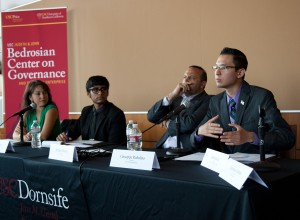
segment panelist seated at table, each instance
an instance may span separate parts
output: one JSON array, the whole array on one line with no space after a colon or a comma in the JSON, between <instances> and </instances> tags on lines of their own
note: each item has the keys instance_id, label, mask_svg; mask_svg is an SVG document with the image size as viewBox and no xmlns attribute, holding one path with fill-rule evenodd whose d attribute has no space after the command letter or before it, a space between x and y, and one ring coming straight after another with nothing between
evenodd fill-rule
<instances>
[{"instance_id":1,"label":"panelist seated at table","mask_svg":"<svg viewBox=\"0 0 300 220\"><path fill-rule=\"evenodd\" d=\"M89 78L86 83L86 89L87 95L93 103L92 105L86 106L82 109L80 117L77 119L64 121L67 122L66 130L57 136L56 140L66 142L70 140L74 140L81 136L82 140L93 140L102 141L114 144L126 144L126 120L124 112L119 108L112 103L108 101L109 89L110 84L106 77L98 75L96 75Z\"/></svg>"},{"instance_id":2,"label":"panelist seated at table","mask_svg":"<svg viewBox=\"0 0 300 220\"><path fill-rule=\"evenodd\" d=\"M228 153L242 152L245 153L259 153L259 142L258 129L258 125L260 118L264 118L264 143L265 153L278 153L283 150L289 150L295 143L295 136L287 123L282 117L273 95L271 91L260 87L248 84L245 79L248 62L244 53L237 49L231 48L224 48L217 59L216 63L213 67L214 71L215 80L217 87L225 89L225 91L211 98L207 114L196 129L191 136L191 145L200 147L216 149ZM265 112L265 116L260 115L259 108L263 108Z\"/></svg>"},{"instance_id":3,"label":"panelist seated at table","mask_svg":"<svg viewBox=\"0 0 300 220\"><path fill-rule=\"evenodd\" d=\"M175 114L170 118L168 118L162 122L162 126L166 127L166 131L158 141L155 146L157 148L177 148L177 126L176 122L179 117L179 136L182 148L190 149L190 136L196 127L204 117L208 108L209 102L211 96L206 93L205 88L207 81L207 72L200 66L193 65L188 67L183 76L182 82L178 83L174 89L169 95L158 101L149 109L147 116L149 121L156 124L161 122L170 112L174 111L184 104L186 108L177 114Z\"/></svg>"},{"instance_id":4,"label":"panelist seated at table","mask_svg":"<svg viewBox=\"0 0 300 220\"><path fill-rule=\"evenodd\" d=\"M37 120L41 128L41 140L56 140L57 135L61 133L60 121L59 116L59 112L57 107L55 103L53 102L51 92L49 86L45 82L38 80L33 80L28 83L23 94L22 107L25 108L29 106L34 103L36 107L31 110L24 113L23 118L24 123L23 132L23 141L31 141L32 137L30 131L33 120ZM18 123L14 130L13 135L14 140L20 141L20 134L21 132L20 123Z\"/></svg>"}]
</instances>

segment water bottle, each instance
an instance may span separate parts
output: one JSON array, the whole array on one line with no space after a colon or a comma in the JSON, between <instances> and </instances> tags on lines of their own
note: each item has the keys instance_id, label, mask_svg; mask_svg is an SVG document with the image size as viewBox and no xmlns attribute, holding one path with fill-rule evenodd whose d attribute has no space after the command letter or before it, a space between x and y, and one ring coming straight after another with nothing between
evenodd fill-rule
<instances>
[{"instance_id":1,"label":"water bottle","mask_svg":"<svg viewBox=\"0 0 300 220\"><path fill-rule=\"evenodd\" d=\"M133 127L133 120L129 120L127 125L126 128L127 142L127 149L130 150L131 150L130 141L130 133Z\"/></svg>"},{"instance_id":2,"label":"water bottle","mask_svg":"<svg viewBox=\"0 0 300 220\"><path fill-rule=\"evenodd\" d=\"M31 131L30 131L32 136L31 145L32 148L39 148L41 147L41 143L40 134L41 129L37 121L38 120L34 120L32 125L31 126Z\"/></svg>"},{"instance_id":3,"label":"water bottle","mask_svg":"<svg viewBox=\"0 0 300 220\"><path fill-rule=\"evenodd\" d=\"M142 133L138 126L138 124L133 124L133 128L132 128L130 133L129 138L130 149L133 150L142 150Z\"/></svg>"}]
</instances>

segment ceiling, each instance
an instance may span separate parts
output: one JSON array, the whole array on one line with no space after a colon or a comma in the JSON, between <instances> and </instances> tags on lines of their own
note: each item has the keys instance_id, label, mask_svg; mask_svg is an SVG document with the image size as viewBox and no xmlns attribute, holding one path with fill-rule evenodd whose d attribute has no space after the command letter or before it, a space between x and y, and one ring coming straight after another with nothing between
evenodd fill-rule
<instances>
[{"instance_id":1,"label":"ceiling","mask_svg":"<svg viewBox=\"0 0 300 220\"><path fill-rule=\"evenodd\" d=\"M37 1L41 1L39 0L1 0L0 4L1 12L4 11L8 10L21 6L32 3Z\"/></svg>"}]
</instances>

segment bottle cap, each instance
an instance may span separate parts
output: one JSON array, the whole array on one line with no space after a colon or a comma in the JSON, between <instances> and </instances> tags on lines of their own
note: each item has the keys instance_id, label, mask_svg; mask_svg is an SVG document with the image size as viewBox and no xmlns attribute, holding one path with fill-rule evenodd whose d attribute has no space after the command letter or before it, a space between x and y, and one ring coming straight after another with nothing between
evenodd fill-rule
<instances>
[{"instance_id":1,"label":"bottle cap","mask_svg":"<svg viewBox=\"0 0 300 220\"><path fill-rule=\"evenodd\" d=\"M129 124L133 124L133 120L129 120L129 122L128 120Z\"/></svg>"}]
</instances>

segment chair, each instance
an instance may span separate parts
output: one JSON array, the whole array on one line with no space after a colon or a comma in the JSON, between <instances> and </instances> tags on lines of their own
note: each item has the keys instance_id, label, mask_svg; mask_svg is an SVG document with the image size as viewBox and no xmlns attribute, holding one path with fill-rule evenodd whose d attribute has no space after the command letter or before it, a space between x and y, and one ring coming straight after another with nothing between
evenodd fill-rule
<instances>
[{"instance_id":1,"label":"chair","mask_svg":"<svg viewBox=\"0 0 300 220\"><path fill-rule=\"evenodd\" d=\"M284 151L281 152L279 156L282 158L295 159L296 159L296 143L291 149ZM296 138L297 136L297 125L290 125L291 129L295 136Z\"/></svg>"}]
</instances>

